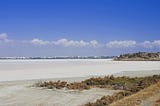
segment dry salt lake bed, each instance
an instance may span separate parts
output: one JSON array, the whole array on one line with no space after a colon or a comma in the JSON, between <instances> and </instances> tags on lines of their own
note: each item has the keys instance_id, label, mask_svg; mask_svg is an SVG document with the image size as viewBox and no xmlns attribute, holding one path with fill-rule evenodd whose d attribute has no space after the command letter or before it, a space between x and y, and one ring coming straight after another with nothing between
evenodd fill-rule
<instances>
[{"instance_id":1,"label":"dry salt lake bed","mask_svg":"<svg viewBox=\"0 0 160 106\"><path fill-rule=\"evenodd\" d=\"M63 80L71 82L75 81L79 81L83 80L92 76L101 76L114 74L116 76L128 75L129 76L140 76L151 75L160 73L160 61L113 61L110 59L75 59L71 60L69 59L63 60L58 60L0 60L0 106L75 106L83 104L90 101L91 102L95 101L97 98L101 98L104 95L111 95L116 91L112 90L101 89L95 88L93 89L80 91L76 90L49 90L40 88L30 87L35 83L41 80Z\"/></svg>"}]
</instances>

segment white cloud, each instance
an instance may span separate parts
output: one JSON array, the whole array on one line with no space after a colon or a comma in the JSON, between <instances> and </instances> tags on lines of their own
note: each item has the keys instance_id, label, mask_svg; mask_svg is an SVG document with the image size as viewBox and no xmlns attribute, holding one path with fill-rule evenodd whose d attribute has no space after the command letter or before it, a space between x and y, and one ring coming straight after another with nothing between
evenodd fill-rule
<instances>
[{"instance_id":1,"label":"white cloud","mask_svg":"<svg viewBox=\"0 0 160 106\"><path fill-rule=\"evenodd\" d=\"M0 40L6 40L8 36L6 33L1 33L0 36Z\"/></svg>"},{"instance_id":2,"label":"white cloud","mask_svg":"<svg viewBox=\"0 0 160 106\"><path fill-rule=\"evenodd\" d=\"M78 41L74 40L60 39L61 40L53 41L54 46L55 45L58 45L68 47L70 46L75 47L85 47L90 46L94 47L98 46L98 42L95 40L93 40L89 42L87 42L83 40Z\"/></svg>"},{"instance_id":3,"label":"white cloud","mask_svg":"<svg viewBox=\"0 0 160 106\"><path fill-rule=\"evenodd\" d=\"M35 38L36 39L34 39L29 42L35 45L46 45L51 43L48 41L46 41Z\"/></svg>"},{"instance_id":4,"label":"white cloud","mask_svg":"<svg viewBox=\"0 0 160 106\"><path fill-rule=\"evenodd\" d=\"M111 41L106 44L107 47L110 48L125 48L137 46L135 45L137 44L136 41L130 40L126 40L120 41L114 40L116 41Z\"/></svg>"},{"instance_id":5,"label":"white cloud","mask_svg":"<svg viewBox=\"0 0 160 106\"><path fill-rule=\"evenodd\" d=\"M87 42L83 40L78 41L74 40L68 40L64 38L62 39L60 39L56 41L46 41L35 38L36 39L34 39L29 42L35 45L46 45L51 44L57 46L72 47L85 47L89 46L96 47L99 45L97 41L95 40L93 40L89 42Z\"/></svg>"},{"instance_id":6,"label":"white cloud","mask_svg":"<svg viewBox=\"0 0 160 106\"><path fill-rule=\"evenodd\" d=\"M91 40L93 41L90 41L90 43L93 47L97 47L101 45L95 40Z\"/></svg>"},{"instance_id":7,"label":"white cloud","mask_svg":"<svg viewBox=\"0 0 160 106\"><path fill-rule=\"evenodd\" d=\"M152 42L150 41L145 41L140 44L141 45L146 48L149 48L160 47L160 40L156 40Z\"/></svg>"},{"instance_id":8,"label":"white cloud","mask_svg":"<svg viewBox=\"0 0 160 106\"><path fill-rule=\"evenodd\" d=\"M141 43L142 46L146 48L152 48L153 47L152 42L148 41L143 41L145 42Z\"/></svg>"},{"instance_id":9,"label":"white cloud","mask_svg":"<svg viewBox=\"0 0 160 106\"><path fill-rule=\"evenodd\" d=\"M152 41L147 41L137 42L133 40L117 40L111 41L104 43L99 43L98 41L94 40L87 41L83 40L74 40L70 39L70 40L63 38L64 39L52 40L47 40L36 38L29 40L11 40L7 34L8 33L0 33L0 49L4 51L3 55L7 55L7 53L10 55L14 54L18 55L21 55L26 52L26 56L27 55L29 54L34 55L36 56L37 54L44 55L50 55L48 56L57 55L90 55L99 54L97 55L110 54L110 53L113 55L117 53L132 52L143 51L147 50L148 51L159 51L160 49L160 41L159 39ZM20 51L19 54L16 53L18 53L15 49ZM29 53L26 51L32 51ZM33 45L37 45L33 47ZM41 45L42 47L42 48L40 47ZM112 50L113 48L114 50L114 51ZM69 47L74 47L72 48Z\"/></svg>"},{"instance_id":10,"label":"white cloud","mask_svg":"<svg viewBox=\"0 0 160 106\"><path fill-rule=\"evenodd\" d=\"M30 41L25 41L27 40L21 41L12 40L8 39L8 37L7 33L1 33L0 36L0 41L1 45L3 43L8 43L12 42L17 43L15 42L23 44L24 43L28 44L29 43L35 45L40 45L38 46L47 45L45 46L50 45L56 46L71 47L92 47L94 48L99 47L116 48L129 48L137 46L137 47L144 48L149 48L147 49L156 48L160 48L160 40L149 41L139 42L137 43L136 41L132 40L118 40L110 41L105 44L100 44L98 41L94 40L89 41L79 40L69 40L64 38L54 41L43 40L36 38L35 38Z\"/></svg>"},{"instance_id":11,"label":"white cloud","mask_svg":"<svg viewBox=\"0 0 160 106\"><path fill-rule=\"evenodd\" d=\"M8 36L7 33L1 33L0 36L0 42L3 43L8 43L14 41L9 39L8 40Z\"/></svg>"},{"instance_id":12,"label":"white cloud","mask_svg":"<svg viewBox=\"0 0 160 106\"><path fill-rule=\"evenodd\" d=\"M79 44L79 42L77 41L70 40L70 41L66 39L59 39L61 40L53 41L53 44L67 47L70 46L78 46Z\"/></svg>"},{"instance_id":13,"label":"white cloud","mask_svg":"<svg viewBox=\"0 0 160 106\"><path fill-rule=\"evenodd\" d=\"M54 41L40 40L42 39L34 38L36 39L32 39L32 40L28 42L32 44L41 46L42 45L50 45L57 46L72 47L95 47L93 48L98 47L104 47L103 44L99 44L98 41L94 40L88 41L89 42L82 40L71 40L65 39L65 38ZM156 40L152 42L150 41L146 41L137 43L136 41L132 40L119 40L121 41L116 40L114 41L108 41L110 42L106 43L106 47L109 48L128 48L137 46L138 47L151 48L156 47L160 47L160 40ZM7 40L8 40L6 35L4 33L3 36L0 36L0 39Z\"/></svg>"},{"instance_id":14,"label":"white cloud","mask_svg":"<svg viewBox=\"0 0 160 106\"><path fill-rule=\"evenodd\" d=\"M155 40L154 42L153 40L153 45L157 47L160 47L160 40Z\"/></svg>"}]
</instances>

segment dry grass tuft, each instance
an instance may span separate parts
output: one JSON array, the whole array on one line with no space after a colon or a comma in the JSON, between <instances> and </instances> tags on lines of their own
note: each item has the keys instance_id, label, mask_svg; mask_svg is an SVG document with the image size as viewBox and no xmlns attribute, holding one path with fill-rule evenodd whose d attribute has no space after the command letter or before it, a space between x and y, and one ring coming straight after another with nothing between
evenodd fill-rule
<instances>
[{"instance_id":1,"label":"dry grass tuft","mask_svg":"<svg viewBox=\"0 0 160 106\"><path fill-rule=\"evenodd\" d=\"M159 93L160 93L160 81L156 84L152 85L149 87L144 89L137 93L130 96L124 98L120 100L109 105L110 106L137 106L144 103L143 102L143 101ZM153 106L160 106L160 100L155 101L158 102Z\"/></svg>"}]
</instances>

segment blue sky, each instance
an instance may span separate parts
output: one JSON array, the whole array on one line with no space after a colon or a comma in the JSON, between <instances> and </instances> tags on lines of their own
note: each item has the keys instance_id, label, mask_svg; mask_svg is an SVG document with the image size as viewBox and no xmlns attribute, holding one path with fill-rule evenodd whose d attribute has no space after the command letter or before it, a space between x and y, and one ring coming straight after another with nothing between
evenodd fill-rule
<instances>
[{"instance_id":1,"label":"blue sky","mask_svg":"<svg viewBox=\"0 0 160 106\"><path fill-rule=\"evenodd\" d=\"M85 55L116 55L127 52L150 51L148 52L160 51L160 0L0 0L0 52L1 50L0 56L58 56Z\"/></svg>"}]
</instances>

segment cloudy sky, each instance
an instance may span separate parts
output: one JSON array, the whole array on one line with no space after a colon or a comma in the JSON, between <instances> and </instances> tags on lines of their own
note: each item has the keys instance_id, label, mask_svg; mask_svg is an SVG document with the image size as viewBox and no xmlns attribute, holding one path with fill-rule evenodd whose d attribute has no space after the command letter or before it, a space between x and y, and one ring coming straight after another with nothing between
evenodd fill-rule
<instances>
[{"instance_id":1,"label":"cloudy sky","mask_svg":"<svg viewBox=\"0 0 160 106\"><path fill-rule=\"evenodd\" d=\"M160 52L160 1L158 0L1 0L0 3L0 56L72 56L109 55L118 55L122 53L145 51L148 52Z\"/></svg>"}]
</instances>

